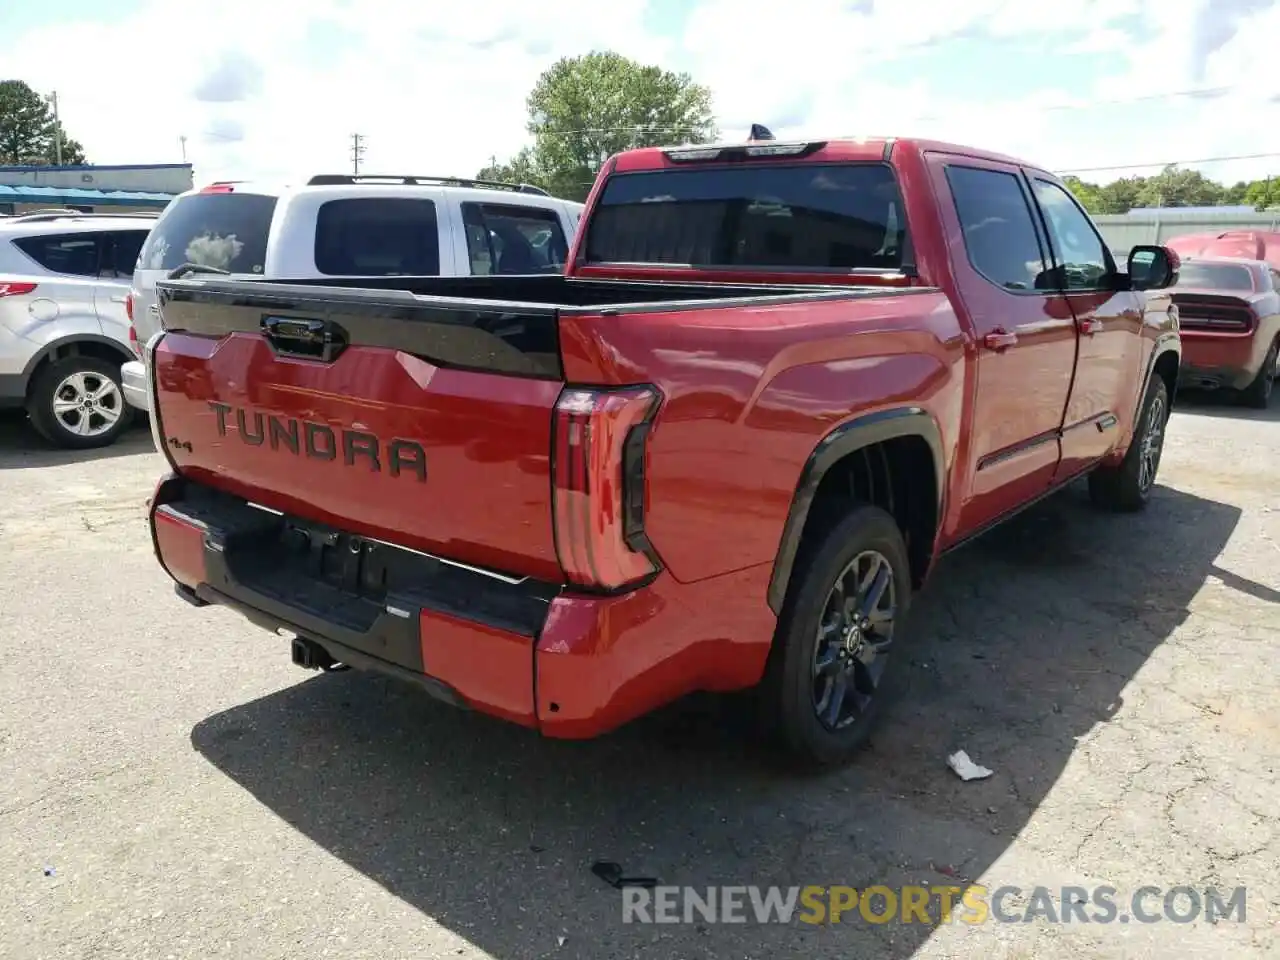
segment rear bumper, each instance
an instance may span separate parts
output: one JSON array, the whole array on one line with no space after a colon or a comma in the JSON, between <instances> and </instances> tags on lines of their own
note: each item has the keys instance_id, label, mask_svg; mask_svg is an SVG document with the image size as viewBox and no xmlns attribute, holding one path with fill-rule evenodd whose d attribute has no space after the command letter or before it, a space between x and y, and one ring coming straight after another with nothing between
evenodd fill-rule
<instances>
[{"instance_id":1,"label":"rear bumper","mask_svg":"<svg viewBox=\"0 0 1280 960\"><path fill-rule=\"evenodd\" d=\"M189 602L230 606L261 627L312 640L339 662L413 681L439 699L539 730L549 737L580 739L597 736L692 691L741 689L755 684L762 675L776 621L766 602L768 564L694 584L679 584L667 574L634 592L612 597L575 594L551 584L506 581L417 554L379 543L378 549L396 551L397 580L386 574L387 592L376 601L303 573L269 555L281 526L292 522L170 476L159 485L151 507L151 527L157 557ZM338 533L341 549L353 539Z\"/></svg>"},{"instance_id":2,"label":"rear bumper","mask_svg":"<svg viewBox=\"0 0 1280 960\"><path fill-rule=\"evenodd\" d=\"M145 365L140 361L130 361L123 364L121 368L122 388L126 402L134 409L149 413L150 399Z\"/></svg>"}]
</instances>

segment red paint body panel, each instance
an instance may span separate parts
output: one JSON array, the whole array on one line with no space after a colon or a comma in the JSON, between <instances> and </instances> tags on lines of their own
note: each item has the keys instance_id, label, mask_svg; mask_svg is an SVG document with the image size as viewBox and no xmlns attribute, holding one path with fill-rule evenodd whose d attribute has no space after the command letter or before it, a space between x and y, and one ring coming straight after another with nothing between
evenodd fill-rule
<instances>
[{"instance_id":1,"label":"red paint body panel","mask_svg":"<svg viewBox=\"0 0 1280 960\"><path fill-rule=\"evenodd\" d=\"M194 588L204 581L206 573L204 559L203 532L199 527L170 515L162 506L154 512L152 526L158 555L167 571L178 583Z\"/></svg>"},{"instance_id":2,"label":"red paint body panel","mask_svg":"<svg viewBox=\"0 0 1280 960\"><path fill-rule=\"evenodd\" d=\"M594 206L609 175L634 170L661 170L673 165L661 150L633 150L609 161L592 191L566 272L579 278L776 283L917 288L837 299L603 311L564 309L556 317L563 382L444 369L387 348L352 347L328 365L279 358L256 334L208 339L175 333L163 337L154 356L157 403L173 466L185 477L268 507L477 567L561 585L533 637L460 614L420 613L422 669L477 709L561 738L593 737L691 691L744 689L760 681L777 623L766 597L806 465L825 436L864 415L907 407L927 413L941 439L941 505L933 557L1099 462L1124 455L1154 349L1177 335L1167 295L1009 290L987 281L971 264L945 170L956 164L1059 182L1013 158L929 141L827 143L805 161L889 162L896 174L911 238L911 269L893 272L696 269L678 266L582 264L582 253ZM587 388L652 385L662 396L643 443L643 534L662 569L632 589L607 596L565 586L552 507L552 451L571 427L553 428L562 385ZM211 402L417 442L427 451L428 481L310 460L243 441L233 417L222 432ZM202 576L198 542L156 518L156 542L165 566L185 584ZM996 350L986 337L1014 332L1016 345ZM614 509L617 490L610 479L602 503Z\"/></svg>"},{"instance_id":3,"label":"red paint body panel","mask_svg":"<svg viewBox=\"0 0 1280 960\"><path fill-rule=\"evenodd\" d=\"M772 568L770 563L685 586L665 576L638 591L614 599L565 595L554 601L536 655L539 727L545 735L574 739L595 737L685 694L699 690L725 691L751 687L762 677L776 621L764 598Z\"/></svg>"},{"instance_id":4,"label":"red paint body panel","mask_svg":"<svg viewBox=\"0 0 1280 960\"><path fill-rule=\"evenodd\" d=\"M489 626L435 611L425 611L420 619L424 673L449 685L472 707L509 721L528 726L536 726L537 721L533 699L533 641Z\"/></svg>"},{"instance_id":5,"label":"red paint body panel","mask_svg":"<svg viewBox=\"0 0 1280 960\"><path fill-rule=\"evenodd\" d=\"M278 358L260 337L235 334L218 341L174 333L163 338L154 357L156 388L167 431L193 446L169 451L178 472L272 508L475 565L552 580L560 576L551 527L549 462L551 415L561 385L552 382L438 368L406 354L379 348L351 348L329 366ZM366 430L386 440L398 438L422 442L428 456L428 481L346 466L340 455L332 461L303 460L285 450L244 443L233 414L222 436L212 402L331 426Z\"/></svg>"}]
</instances>

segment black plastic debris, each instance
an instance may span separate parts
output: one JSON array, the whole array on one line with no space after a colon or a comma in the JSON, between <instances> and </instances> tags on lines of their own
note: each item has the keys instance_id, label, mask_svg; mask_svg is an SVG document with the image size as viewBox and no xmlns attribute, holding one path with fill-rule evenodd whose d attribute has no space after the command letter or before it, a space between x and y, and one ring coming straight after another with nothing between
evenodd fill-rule
<instances>
[{"instance_id":1,"label":"black plastic debris","mask_svg":"<svg viewBox=\"0 0 1280 960\"><path fill-rule=\"evenodd\" d=\"M607 861L597 861L592 865L591 869L594 874L608 884L616 889L622 889L628 887L637 887L651 889L658 885L658 879L653 877L633 877L625 876L621 865L615 862Z\"/></svg>"}]
</instances>

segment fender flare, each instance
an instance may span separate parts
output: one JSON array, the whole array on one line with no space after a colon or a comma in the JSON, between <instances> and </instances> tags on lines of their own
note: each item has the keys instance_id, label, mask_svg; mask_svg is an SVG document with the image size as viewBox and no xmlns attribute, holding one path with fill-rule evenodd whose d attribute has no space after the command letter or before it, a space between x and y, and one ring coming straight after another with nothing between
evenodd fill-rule
<instances>
[{"instance_id":1,"label":"fender flare","mask_svg":"<svg viewBox=\"0 0 1280 960\"><path fill-rule=\"evenodd\" d=\"M1181 342L1179 333L1171 331L1161 334L1156 340L1148 360L1137 400L1137 405L1132 422L1136 424L1144 403L1151 378L1154 374L1156 366L1161 357L1167 354L1174 354L1181 366ZM1176 376L1175 385L1168 398L1169 406L1171 411L1175 399L1176 389Z\"/></svg>"},{"instance_id":2,"label":"fender flare","mask_svg":"<svg viewBox=\"0 0 1280 960\"><path fill-rule=\"evenodd\" d=\"M90 342L107 346L121 358L121 364L137 358L125 346L115 339L99 334L86 333L82 334L72 334L52 341L40 347L27 363L21 375L26 385L37 368L47 359L52 359L60 349L79 343Z\"/></svg>"},{"instance_id":3,"label":"fender flare","mask_svg":"<svg viewBox=\"0 0 1280 960\"><path fill-rule=\"evenodd\" d=\"M941 431L931 414L922 408L913 406L888 409L859 416L837 427L823 437L806 460L784 526L767 593L767 602L776 616L781 614L800 543L814 497L826 473L847 455L874 444L901 437L916 436L928 443L934 461L937 498L937 517L941 522L945 492L945 460Z\"/></svg>"}]
</instances>

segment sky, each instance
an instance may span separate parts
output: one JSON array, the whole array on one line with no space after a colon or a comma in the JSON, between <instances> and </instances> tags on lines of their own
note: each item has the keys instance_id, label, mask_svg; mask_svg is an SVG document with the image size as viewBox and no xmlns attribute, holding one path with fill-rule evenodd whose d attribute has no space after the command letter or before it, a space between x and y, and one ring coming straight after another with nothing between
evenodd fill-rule
<instances>
[{"instance_id":1,"label":"sky","mask_svg":"<svg viewBox=\"0 0 1280 960\"><path fill-rule=\"evenodd\" d=\"M0 0L0 79L23 79L42 92L57 91L63 123L95 163L169 163L190 160L197 180L270 178L289 180L350 169L351 133L363 133L365 172L471 176L492 157L505 159L526 143L524 99L540 73L560 57L607 49L689 75L711 89L722 138L741 140L752 122L766 123L780 138L879 135L932 137L1009 153L1053 170L1103 182L1125 175L1156 173L1162 163L1180 161L1224 182L1280 174L1280 71L1272 70L1280 24L1280 0L963 0L953 5L934 0L486 0L224 0L202 7L169 0ZM1271 158L1191 164L1187 160L1275 153Z\"/></svg>"}]
</instances>

